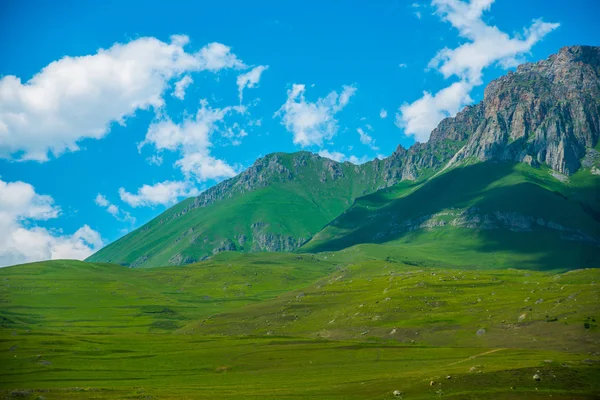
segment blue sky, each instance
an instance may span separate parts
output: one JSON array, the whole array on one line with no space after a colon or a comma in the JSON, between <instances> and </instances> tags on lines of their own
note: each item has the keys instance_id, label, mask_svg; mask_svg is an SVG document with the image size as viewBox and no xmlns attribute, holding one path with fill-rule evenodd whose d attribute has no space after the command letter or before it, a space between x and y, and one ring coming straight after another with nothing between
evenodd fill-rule
<instances>
[{"instance_id":1,"label":"blue sky","mask_svg":"<svg viewBox=\"0 0 600 400\"><path fill-rule=\"evenodd\" d=\"M485 84L520 62L541 60L567 44L599 45L597 19L600 9L595 0L553 1L474 0L392 1L370 2L347 1L261 2L231 1L211 2L105 1L101 2L8 0L0 8L0 133L0 266L48 258L82 258L151 219L175 203L245 169L259 157L274 151L310 150L340 160L359 162L391 154L399 144L407 147L416 141L426 141L431 128L441 119L482 98Z\"/></svg>"}]
</instances>

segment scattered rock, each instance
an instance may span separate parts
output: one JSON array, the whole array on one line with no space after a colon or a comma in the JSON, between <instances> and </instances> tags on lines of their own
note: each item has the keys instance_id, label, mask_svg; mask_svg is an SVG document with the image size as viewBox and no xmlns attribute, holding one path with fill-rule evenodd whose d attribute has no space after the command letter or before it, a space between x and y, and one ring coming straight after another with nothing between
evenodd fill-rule
<instances>
[{"instance_id":1,"label":"scattered rock","mask_svg":"<svg viewBox=\"0 0 600 400\"><path fill-rule=\"evenodd\" d=\"M448 380L452 379L453 378L449 375L445 378Z\"/></svg>"},{"instance_id":2,"label":"scattered rock","mask_svg":"<svg viewBox=\"0 0 600 400\"><path fill-rule=\"evenodd\" d=\"M585 358L582 362L582 363L589 364L591 365L596 363L600 363L600 360L586 359Z\"/></svg>"},{"instance_id":3,"label":"scattered rock","mask_svg":"<svg viewBox=\"0 0 600 400\"><path fill-rule=\"evenodd\" d=\"M404 393L398 390L394 390L393 393L394 396L398 397L402 395Z\"/></svg>"},{"instance_id":4,"label":"scattered rock","mask_svg":"<svg viewBox=\"0 0 600 400\"><path fill-rule=\"evenodd\" d=\"M472 366L469 370L469 372L474 373L481 373L483 368L483 365L474 365L476 366Z\"/></svg>"},{"instance_id":5,"label":"scattered rock","mask_svg":"<svg viewBox=\"0 0 600 400\"><path fill-rule=\"evenodd\" d=\"M526 318L527 314L525 313L521 314L518 318L519 323L520 322L524 320Z\"/></svg>"},{"instance_id":6,"label":"scattered rock","mask_svg":"<svg viewBox=\"0 0 600 400\"><path fill-rule=\"evenodd\" d=\"M433 386L436 384L435 381L430 381L430 384L428 385Z\"/></svg>"},{"instance_id":7,"label":"scattered rock","mask_svg":"<svg viewBox=\"0 0 600 400\"><path fill-rule=\"evenodd\" d=\"M477 330L476 333L477 336L483 336L486 332L486 330L482 328L482 329Z\"/></svg>"},{"instance_id":8,"label":"scattered rock","mask_svg":"<svg viewBox=\"0 0 600 400\"><path fill-rule=\"evenodd\" d=\"M540 375L536 373L535 375L534 373L533 379L536 381L540 381L541 379Z\"/></svg>"}]
</instances>

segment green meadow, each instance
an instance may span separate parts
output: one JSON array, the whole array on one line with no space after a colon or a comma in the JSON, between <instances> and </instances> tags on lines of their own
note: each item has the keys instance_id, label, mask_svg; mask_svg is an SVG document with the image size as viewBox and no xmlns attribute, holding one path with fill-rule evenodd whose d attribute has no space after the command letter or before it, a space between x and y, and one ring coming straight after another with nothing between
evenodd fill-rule
<instances>
[{"instance_id":1,"label":"green meadow","mask_svg":"<svg viewBox=\"0 0 600 400\"><path fill-rule=\"evenodd\" d=\"M258 253L221 253L210 260L182 267L131 269L117 265L55 260L0 269L0 397L8 399L179 399L184 398L321 399L485 399L592 399L600 397L599 269L587 269L556 273L511 269L472 269L440 264L415 250L406 260L382 246L364 245L342 251L314 254Z\"/></svg>"}]
</instances>

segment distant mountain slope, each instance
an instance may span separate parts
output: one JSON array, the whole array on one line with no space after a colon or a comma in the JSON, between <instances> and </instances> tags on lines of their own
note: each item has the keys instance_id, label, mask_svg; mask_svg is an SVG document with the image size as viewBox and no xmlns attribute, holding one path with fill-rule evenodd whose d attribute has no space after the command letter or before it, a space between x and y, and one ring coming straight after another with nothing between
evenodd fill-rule
<instances>
[{"instance_id":1,"label":"distant mountain slope","mask_svg":"<svg viewBox=\"0 0 600 400\"><path fill-rule=\"evenodd\" d=\"M189 264L225 250L245 251L291 251L297 249L324 226L348 208L356 197L373 192L383 184L379 173L371 166L361 167L348 163L341 164L308 152L289 154L275 153L258 160L253 166L238 176L213 187L194 199L188 199L168 210L139 229L129 234L90 257L88 261L117 263L133 267Z\"/></svg>"},{"instance_id":2,"label":"distant mountain slope","mask_svg":"<svg viewBox=\"0 0 600 400\"><path fill-rule=\"evenodd\" d=\"M600 134L600 47L573 46L564 48L546 60L527 64L489 84L482 102L466 108L454 117L443 120L433 132L428 143L418 143L405 150L401 145L390 157L356 166L349 163L340 164L307 152L289 154L277 153L266 156L238 176L214 186L194 199L187 199L138 229L90 257L88 261L121 263L132 267L188 264L225 250L250 251L293 251L303 245L326 225L338 217L323 233L316 236L306 249L337 249L362 242L381 243L408 237L393 227L391 234L383 227L375 232L379 237L373 238L370 226L379 218L361 205L377 197L386 198L386 194L377 194L360 201L351 211L341 216L357 198L394 185L401 185L387 193L407 194L406 190L420 188L410 199L410 208L394 216L396 223L422 218L428 219L435 213L456 208L467 214L474 206L487 210L477 215L481 218L500 212L518 213L523 218L538 217L551 222L583 232L588 243L600 237L596 226L583 223L583 213L561 224L563 204L559 206L552 192L573 193L579 202L570 197L566 207L572 209L585 208L585 218L596 218L600 210L597 206L599 163L598 139ZM587 178L573 179L574 184L559 184L582 169ZM495 167L473 166L479 162L522 163ZM493 185L514 180L502 190L485 190L487 185ZM444 195L453 191L461 187L460 198L449 199ZM496 216L498 225L513 224L504 217ZM547 204L553 207L542 213L537 206ZM504 207L483 207L494 202L503 203ZM536 168L543 173L523 169L524 164ZM549 184L549 171L556 178ZM436 179L430 184L422 185L428 179ZM389 224L390 220L380 220L380 224Z\"/></svg>"},{"instance_id":3,"label":"distant mountain slope","mask_svg":"<svg viewBox=\"0 0 600 400\"><path fill-rule=\"evenodd\" d=\"M568 182L562 182L552 176L548 168L533 168L527 165L510 162L488 162L453 168L422 183L414 184L403 183L361 198L347 211L330 224L300 250L307 252L333 251L364 243L395 245L401 248L422 249L423 253L432 252L430 259L452 259L468 250L473 259L462 256L462 260L469 265L486 264L485 258L496 253L512 252L520 254L518 265L513 258L504 267L539 269L573 269L587 267L600 267L600 177L583 170L571 177Z\"/></svg>"}]
</instances>

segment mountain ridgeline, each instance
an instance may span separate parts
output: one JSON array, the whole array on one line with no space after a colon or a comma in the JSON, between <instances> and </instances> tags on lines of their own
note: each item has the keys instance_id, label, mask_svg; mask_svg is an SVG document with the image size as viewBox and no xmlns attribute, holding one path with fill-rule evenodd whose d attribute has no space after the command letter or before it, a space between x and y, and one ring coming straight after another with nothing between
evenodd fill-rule
<instances>
[{"instance_id":1,"label":"mountain ridgeline","mask_svg":"<svg viewBox=\"0 0 600 400\"><path fill-rule=\"evenodd\" d=\"M483 101L441 122L426 143L418 143L405 150L401 145L392 155L357 166L347 162L339 163L308 152L271 154L258 160L244 172L172 207L153 220L91 256L88 261L118 263L132 267L188 264L224 251L320 251L339 250L366 243L373 243L401 249L409 245L427 252L452 244L448 251L467 260L473 256L465 250L488 254L521 253L533 269L567 269L599 265L600 227L600 155L598 141L600 130L600 47L574 46L564 48L546 60L526 64L487 85ZM507 259L488 257L490 267L503 266Z\"/></svg>"}]
</instances>

